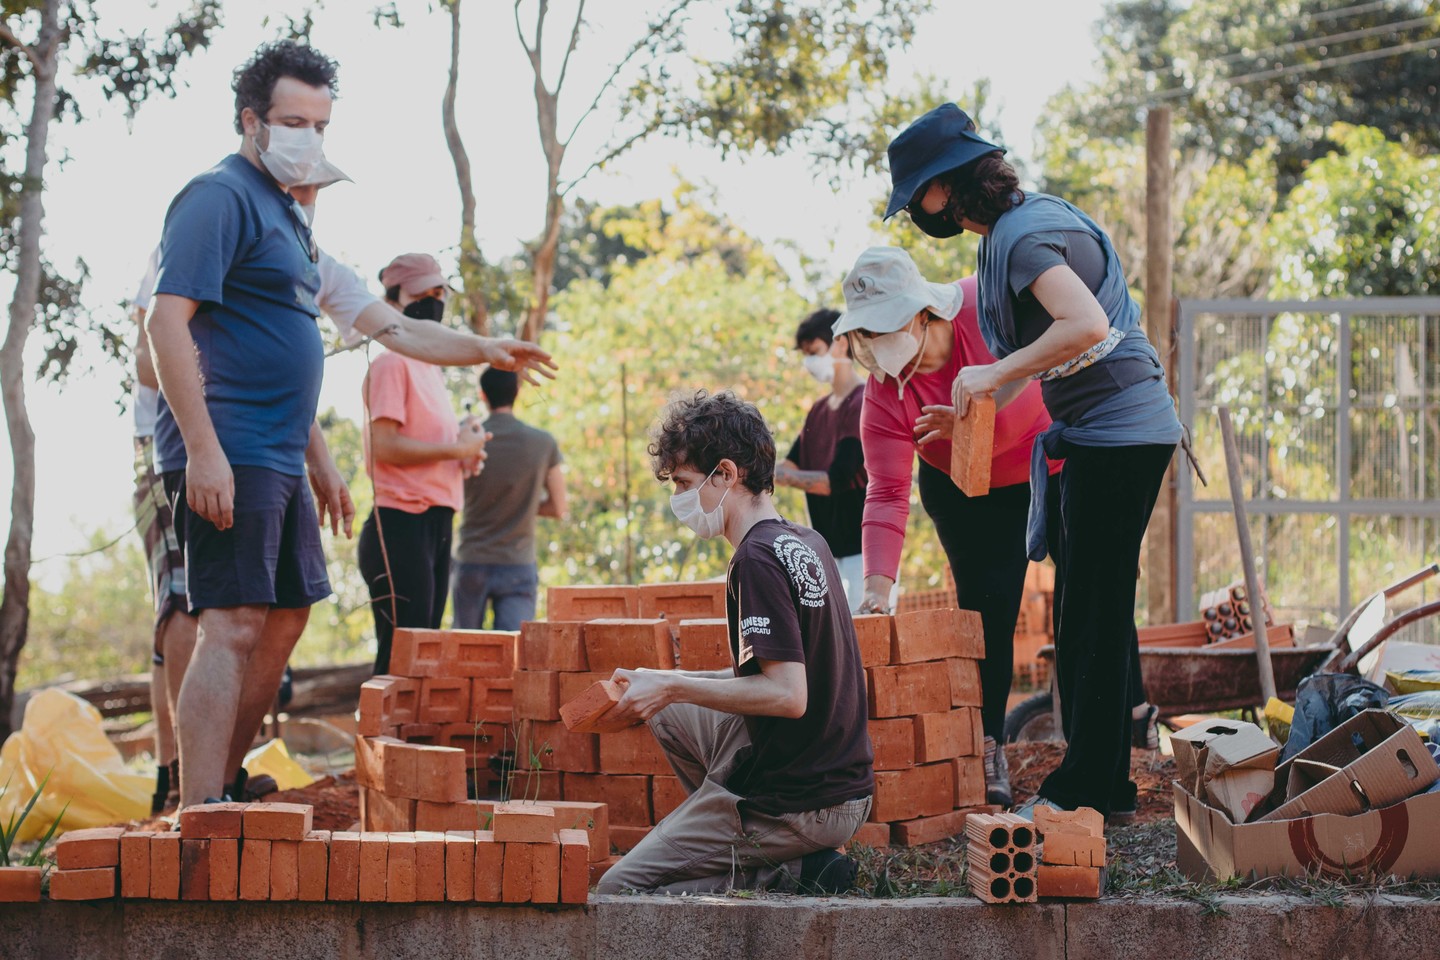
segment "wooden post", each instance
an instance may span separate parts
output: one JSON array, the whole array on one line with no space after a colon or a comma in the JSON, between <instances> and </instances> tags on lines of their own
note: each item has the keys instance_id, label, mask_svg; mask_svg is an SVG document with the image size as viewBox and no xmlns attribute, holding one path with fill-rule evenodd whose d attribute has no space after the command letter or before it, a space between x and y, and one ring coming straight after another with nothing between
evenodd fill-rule
<instances>
[{"instance_id":1,"label":"wooden post","mask_svg":"<svg viewBox=\"0 0 1440 960\"><path fill-rule=\"evenodd\" d=\"M1147 335L1160 355L1172 392L1176 381L1173 360L1173 277L1171 116L1169 107L1159 106L1150 109L1147 120L1145 321ZM1180 619L1175 608L1175 574L1176 468L1174 462L1167 471L1148 527L1145 563L1147 575L1147 606L1150 623L1171 623Z\"/></svg>"},{"instance_id":2,"label":"wooden post","mask_svg":"<svg viewBox=\"0 0 1440 960\"><path fill-rule=\"evenodd\" d=\"M1258 577L1245 507L1243 479L1240 472L1239 456L1229 407L1222 405L1218 410L1233 509L1237 526L1237 534L1247 592L1254 614L1254 630L1255 648L1261 691L1266 702L1276 697L1276 688L1268 641L1266 618L1261 607L1262 592Z\"/></svg>"}]
</instances>

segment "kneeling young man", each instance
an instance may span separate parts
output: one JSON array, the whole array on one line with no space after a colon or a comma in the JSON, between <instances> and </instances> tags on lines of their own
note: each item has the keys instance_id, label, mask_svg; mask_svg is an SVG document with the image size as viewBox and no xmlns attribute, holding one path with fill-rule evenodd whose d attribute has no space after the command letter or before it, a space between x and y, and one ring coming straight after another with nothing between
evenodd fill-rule
<instances>
[{"instance_id":1,"label":"kneeling young man","mask_svg":"<svg viewBox=\"0 0 1440 960\"><path fill-rule=\"evenodd\" d=\"M635 890L675 893L721 892L731 888L841 893L854 882L855 864L836 852L868 817L873 789L873 754L867 727L866 688L859 648L835 561L820 534L782 519L773 505L774 441L758 409L727 392L711 396L703 393L671 405L649 448L657 478L675 483L672 507L678 519L703 537L724 536L735 549L727 575L727 614L733 669L706 673L675 671L616 671L625 694L605 719L647 721L689 796L602 878L600 892Z\"/></svg>"}]
</instances>

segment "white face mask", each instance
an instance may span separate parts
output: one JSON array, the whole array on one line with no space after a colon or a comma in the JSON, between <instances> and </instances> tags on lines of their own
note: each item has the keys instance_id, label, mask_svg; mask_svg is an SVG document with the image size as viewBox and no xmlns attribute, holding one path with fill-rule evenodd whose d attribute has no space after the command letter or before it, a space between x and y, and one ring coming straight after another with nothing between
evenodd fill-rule
<instances>
[{"instance_id":1,"label":"white face mask","mask_svg":"<svg viewBox=\"0 0 1440 960\"><path fill-rule=\"evenodd\" d=\"M303 183L309 179L319 165L324 161L323 138L320 132L313 127L297 128L270 125L262 123L269 131L268 147L259 151L258 136L255 141L262 165L281 184L288 187Z\"/></svg>"},{"instance_id":2,"label":"white face mask","mask_svg":"<svg viewBox=\"0 0 1440 960\"><path fill-rule=\"evenodd\" d=\"M700 501L700 490L718 468L718 463L704 482L689 490L671 496L671 508L678 521L691 529L699 536L706 539L720 536L723 532L724 520L723 503L728 494L728 488L713 511L706 512Z\"/></svg>"},{"instance_id":3,"label":"white face mask","mask_svg":"<svg viewBox=\"0 0 1440 960\"><path fill-rule=\"evenodd\" d=\"M906 365L919 353L920 343L907 329L879 335L869 340L869 348L877 367L889 376L898 378Z\"/></svg>"},{"instance_id":4,"label":"white face mask","mask_svg":"<svg viewBox=\"0 0 1440 960\"><path fill-rule=\"evenodd\" d=\"M827 384L833 382L835 374L835 358L826 353L817 355L806 355L803 359L803 364L808 373L818 381Z\"/></svg>"}]
</instances>

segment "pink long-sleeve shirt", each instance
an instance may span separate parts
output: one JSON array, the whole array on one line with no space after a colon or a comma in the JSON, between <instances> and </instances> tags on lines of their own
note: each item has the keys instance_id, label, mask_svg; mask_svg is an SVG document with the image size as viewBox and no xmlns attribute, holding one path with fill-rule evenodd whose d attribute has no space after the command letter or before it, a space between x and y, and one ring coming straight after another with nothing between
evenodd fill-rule
<instances>
[{"instance_id":1,"label":"pink long-sleeve shirt","mask_svg":"<svg viewBox=\"0 0 1440 960\"><path fill-rule=\"evenodd\" d=\"M888 377L883 384L872 375L866 383L861 416L861 434L865 465L869 477L862 526L862 550L865 575L897 576L907 525L915 453L948 475L951 461L951 442L940 439L919 448L913 426L926 405L950 405L952 384L961 367L994 363L995 359L985 346L978 325L976 280L972 276L958 282L964 294L964 306L953 322L954 350L944 368L910 378L900 399L897 380ZM991 488L1028 483L1031 450L1035 437L1048 428L1051 422L1042 402L1039 384L1032 382L1009 404L997 412L991 471ZM1052 462L1051 473L1060 471L1061 462Z\"/></svg>"}]
</instances>

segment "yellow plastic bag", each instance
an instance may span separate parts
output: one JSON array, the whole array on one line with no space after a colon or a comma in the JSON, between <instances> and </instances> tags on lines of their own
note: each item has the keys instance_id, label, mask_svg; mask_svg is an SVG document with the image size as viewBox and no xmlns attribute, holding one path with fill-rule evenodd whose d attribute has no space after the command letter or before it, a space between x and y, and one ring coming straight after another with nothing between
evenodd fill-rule
<instances>
[{"instance_id":1,"label":"yellow plastic bag","mask_svg":"<svg viewBox=\"0 0 1440 960\"><path fill-rule=\"evenodd\" d=\"M244 766L251 779L266 773L274 778L280 791L304 788L316 781L291 757L283 740L275 739L250 751L245 757Z\"/></svg>"},{"instance_id":2,"label":"yellow plastic bag","mask_svg":"<svg viewBox=\"0 0 1440 960\"><path fill-rule=\"evenodd\" d=\"M11 782L0 805L0 821L21 809L49 773L45 790L21 828L18 841L37 840L64 809L60 831L103 826L149 816L154 777L130 771L103 731L101 714L94 706L71 694L49 688L34 695L26 705L21 729L13 733L0 748L0 783Z\"/></svg>"},{"instance_id":3,"label":"yellow plastic bag","mask_svg":"<svg viewBox=\"0 0 1440 960\"><path fill-rule=\"evenodd\" d=\"M1275 739L1283 745L1288 739L1290 730L1293 723L1295 708L1291 705L1273 697L1267 701L1263 711L1269 733Z\"/></svg>"}]
</instances>

